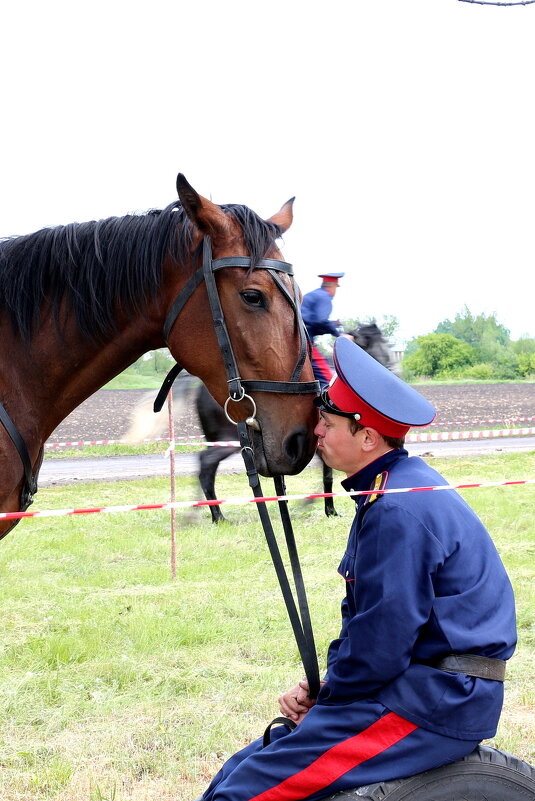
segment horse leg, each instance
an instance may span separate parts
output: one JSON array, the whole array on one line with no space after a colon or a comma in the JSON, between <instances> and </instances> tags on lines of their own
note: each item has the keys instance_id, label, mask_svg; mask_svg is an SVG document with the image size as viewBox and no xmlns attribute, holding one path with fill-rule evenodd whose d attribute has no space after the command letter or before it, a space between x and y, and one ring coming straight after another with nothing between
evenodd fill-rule
<instances>
[{"instance_id":1,"label":"horse leg","mask_svg":"<svg viewBox=\"0 0 535 801\"><path fill-rule=\"evenodd\" d=\"M329 466L322 460L323 483L324 493L332 493L333 485L333 475L332 468ZM335 509L334 505L334 501L332 497L326 497L324 500L324 504L325 514L328 516L337 516L338 514Z\"/></svg>"},{"instance_id":2,"label":"horse leg","mask_svg":"<svg viewBox=\"0 0 535 801\"><path fill-rule=\"evenodd\" d=\"M236 447L208 447L199 453L199 479L202 490L207 500L216 500L217 498L215 491L215 477L220 462L238 450ZM212 522L216 524L226 519L223 514L219 505L210 505L210 510L212 518Z\"/></svg>"}]
</instances>

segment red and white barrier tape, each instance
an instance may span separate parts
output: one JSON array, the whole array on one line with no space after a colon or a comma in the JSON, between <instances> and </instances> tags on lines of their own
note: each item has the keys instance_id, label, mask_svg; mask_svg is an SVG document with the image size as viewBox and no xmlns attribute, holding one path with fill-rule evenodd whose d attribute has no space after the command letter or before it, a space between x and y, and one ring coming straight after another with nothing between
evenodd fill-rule
<instances>
[{"instance_id":1,"label":"red and white barrier tape","mask_svg":"<svg viewBox=\"0 0 535 801\"><path fill-rule=\"evenodd\" d=\"M45 448L62 448L87 446L96 445L134 444L160 442L168 442L170 441L169 437L161 437L163 438L146 439L134 441L130 441L122 439L92 440L76 441L54 442L55 443L47 442L45 444Z\"/></svg>"},{"instance_id":2,"label":"red and white barrier tape","mask_svg":"<svg viewBox=\"0 0 535 801\"><path fill-rule=\"evenodd\" d=\"M405 437L406 442L426 442L445 441L460 440L483 439L502 437L507 437L535 435L535 427L530 428L506 429L496 429L469 431L426 433L415 433L409 434Z\"/></svg>"},{"instance_id":3,"label":"red and white barrier tape","mask_svg":"<svg viewBox=\"0 0 535 801\"><path fill-rule=\"evenodd\" d=\"M239 441L203 441L196 443L191 443L197 445L201 445L204 447L240 447ZM186 444L176 439L174 444L179 446Z\"/></svg>"},{"instance_id":4,"label":"red and white barrier tape","mask_svg":"<svg viewBox=\"0 0 535 801\"><path fill-rule=\"evenodd\" d=\"M142 440L126 440L122 439L71 441L50 443L50 442L45 443L45 448L63 448L102 445L124 445L145 444L171 441L169 437L161 437L151 439L147 438ZM175 438L175 444L178 445L192 444L202 446L239 446L239 442L235 441L206 442L202 435L197 435L193 436L182 436ZM193 442L191 440L198 440Z\"/></svg>"},{"instance_id":5,"label":"red and white barrier tape","mask_svg":"<svg viewBox=\"0 0 535 801\"><path fill-rule=\"evenodd\" d=\"M154 510L165 510L220 505L240 505L263 502L305 500L314 499L344 497L352 497L376 494L390 494L429 491L466 489L535 484L535 479L475 483L451 485L451 484L433 486L400 488L346 492L302 494L275 496L220 499L216 500L186 501L179 501L157 504L127 505L71 509L47 510L32 512L8 512L0 513L0 519L13 519L64 516L82 514L109 513Z\"/></svg>"},{"instance_id":6,"label":"red and white barrier tape","mask_svg":"<svg viewBox=\"0 0 535 801\"><path fill-rule=\"evenodd\" d=\"M428 433L416 433L408 434L405 438L406 443L449 441L462 441L476 439L481 439L535 435L535 427L530 428L485 430L477 431L442 432ZM197 443L207 447L214 446L221 446L225 447L232 446L239 447L240 443L237 441L222 441L220 442L207 442ZM176 445L182 444L179 441L175 440Z\"/></svg>"},{"instance_id":7,"label":"red and white barrier tape","mask_svg":"<svg viewBox=\"0 0 535 801\"><path fill-rule=\"evenodd\" d=\"M445 432L408 434L405 438L406 442L428 442L477 439L535 435L535 427L523 428L494 429L470 431ZM170 438L161 437L152 439L145 439L134 442L120 439L114 440L97 440L45 443L45 448L78 447L96 445L133 444L144 444L160 442L170 442ZM206 442L201 435L195 436L182 436L175 438L175 445L192 444L207 447L239 447L239 441L224 441Z\"/></svg>"},{"instance_id":8,"label":"red and white barrier tape","mask_svg":"<svg viewBox=\"0 0 535 801\"><path fill-rule=\"evenodd\" d=\"M535 416L529 417L513 417L505 419L492 419L482 420L460 421L442 421L438 419L434 421L435 426L447 426L454 425L458 426L473 425L481 425L503 423L531 422L535 420Z\"/></svg>"}]
</instances>

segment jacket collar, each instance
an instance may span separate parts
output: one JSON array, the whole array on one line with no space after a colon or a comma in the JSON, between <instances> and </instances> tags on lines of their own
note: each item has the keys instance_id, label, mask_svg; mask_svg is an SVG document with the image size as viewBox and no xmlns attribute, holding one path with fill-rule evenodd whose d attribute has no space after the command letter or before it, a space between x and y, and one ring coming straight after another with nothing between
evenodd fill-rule
<instances>
[{"instance_id":1,"label":"jacket collar","mask_svg":"<svg viewBox=\"0 0 535 801\"><path fill-rule=\"evenodd\" d=\"M389 451L363 468L359 471L341 482L342 486L347 492L352 491L357 491L368 490L371 484L377 475L384 471L388 471L394 463L402 459L408 458L408 452L403 447ZM355 497L355 502L359 499Z\"/></svg>"}]
</instances>

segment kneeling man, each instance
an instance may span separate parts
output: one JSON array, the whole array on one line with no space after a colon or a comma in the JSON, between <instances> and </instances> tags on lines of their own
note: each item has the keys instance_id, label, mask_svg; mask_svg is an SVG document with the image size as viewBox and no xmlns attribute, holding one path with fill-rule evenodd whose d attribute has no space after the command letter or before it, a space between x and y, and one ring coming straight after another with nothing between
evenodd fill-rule
<instances>
[{"instance_id":1,"label":"kneeling man","mask_svg":"<svg viewBox=\"0 0 535 801\"><path fill-rule=\"evenodd\" d=\"M309 698L306 680L279 697L280 711L298 726L280 726L271 732L271 743L264 748L260 739L229 759L203 795L204 801L283 801L319 799L341 790L410 775L460 759L472 751L481 740L494 736L502 707L505 661L512 655L516 642L515 611L511 584L490 535L466 502L454 490L397 492L391 490L445 485L447 481L418 457L409 457L403 439L411 426L428 425L436 414L429 402L348 339L337 338L334 348L336 375L317 401L321 417L316 429L319 450L328 465L345 473L344 489L355 494L356 510L339 572L346 586L340 635L330 645L324 682L316 700Z\"/></svg>"}]
</instances>

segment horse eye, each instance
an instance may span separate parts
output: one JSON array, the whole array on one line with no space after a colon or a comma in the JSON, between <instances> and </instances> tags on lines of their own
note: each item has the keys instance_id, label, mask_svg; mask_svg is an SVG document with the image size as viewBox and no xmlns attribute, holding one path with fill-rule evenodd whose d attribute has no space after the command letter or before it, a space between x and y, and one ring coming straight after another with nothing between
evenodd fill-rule
<instances>
[{"instance_id":1,"label":"horse eye","mask_svg":"<svg viewBox=\"0 0 535 801\"><path fill-rule=\"evenodd\" d=\"M260 291L256 290L245 290L240 293L244 301L250 306L258 308L266 308L265 300L263 295Z\"/></svg>"}]
</instances>

